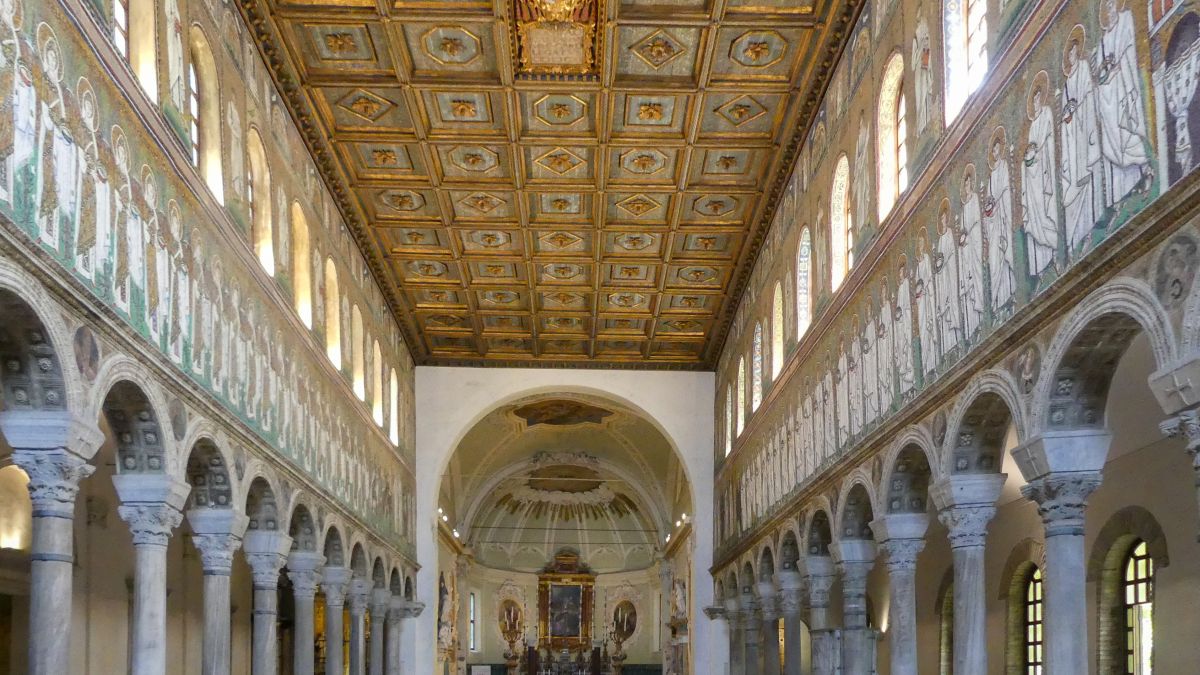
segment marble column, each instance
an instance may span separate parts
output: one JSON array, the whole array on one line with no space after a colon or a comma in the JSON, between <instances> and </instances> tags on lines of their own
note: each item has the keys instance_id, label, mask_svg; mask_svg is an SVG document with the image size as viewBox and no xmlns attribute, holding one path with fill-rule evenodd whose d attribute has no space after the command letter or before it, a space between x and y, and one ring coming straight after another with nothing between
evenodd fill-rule
<instances>
[{"instance_id":1,"label":"marble column","mask_svg":"<svg viewBox=\"0 0 1200 675\"><path fill-rule=\"evenodd\" d=\"M112 477L121 504L117 507L120 517L130 526L135 552L134 600L132 634L131 674L136 675L160 675L167 672L166 653L166 601L167 549L170 536L183 520L181 511L191 487L164 474L125 474Z\"/></svg>"},{"instance_id":2,"label":"marble column","mask_svg":"<svg viewBox=\"0 0 1200 675\"><path fill-rule=\"evenodd\" d=\"M842 648L842 674L847 675L869 675L874 661L872 652L874 643L868 623L866 600L866 588L867 578L874 563L872 545L872 555L870 560L859 559L839 560L836 565L842 580L843 613ZM858 544L863 542L841 542L845 545L849 543Z\"/></svg>"},{"instance_id":3,"label":"marble column","mask_svg":"<svg viewBox=\"0 0 1200 675\"><path fill-rule=\"evenodd\" d=\"M248 521L247 517L228 508L189 509L187 517L193 533L193 541L200 554L203 572L204 628L201 664L201 675L230 675L231 644L230 579L234 554L240 546Z\"/></svg>"},{"instance_id":4,"label":"marble column","mask_svg":"<svg viewBox=\"0 0 1200 675\"><path fill-rule=\"evenodd\" d=\"M252 570L253 587L252 667L250 672L254 675L277 675L278 663L278 588L280 571L287 562L287 552L291 549L292 538L280 532L267 530L252 530L245 535L242 547L248 564Z\"/></svg>"},{"instance_id":5,"label":"marble column","mask_svg":"<svg viewBox=\"0 0 1200 675\"><path fill-rule=\"evenodd\" d=\"M713 638L717 647L711 651L717 655L712 664L716 675L730 675L731 670L729 657L728 653L720 653L728 649L730 629L725 606L710 606L703 609L705 614L713 624ZM720 649L720 645L726 645L725 650Z\"/></svg>"},{"instance_id":6,"label":"marble column","mask_svg":"<svg viewBox=\"0 0 1200 675\"><path fill-rule=\"evenodd\" d=\"M96 470L88 462L106 439L94 420L84 422L66 410L52 411L15 409L0 412L0 433L13 452L10 460L27 474L32 509L30 565L30 608L27 652L30 675L58 675L69 672L73 590L73 518L79 483Z\"/></svg>"},{"instance_id":7,"label":"marble column","mask_svg":"<svg viewBox=\"0 0 1200 675\"><path fill-rule=\"evenodd\" d=\"M763 675L781 675L781 667L778 625L779 618L778 599L773 582L759 582L760 613L762 620L761 646L762 671Z\"/></svg>"},{"instance_id":8,"label":"marble column","mask_svg":"<svg viewBox=\"0 0 1200 675\"><path fill-rule=\"evenodd\" d=\"M1194 477L1195 493L1198 507L1200 504L1200 409L1193 408L1181 411L1161 423L1160 430L1168 437L1180 437L1186 442L1185 449L1191 459ZM1200 541L1200 535L1196 538Z\"/></svg>"},{"instance_id":9,"label":"marble column","mask_svg":"<svg viewBox=\"0 0 1200 675\"><path fill-rule=\"evenodd\" d=\"M294 675L314 675L315 657L314 599L322 578L324 555L311 551L296 551L289 555L287 563L287 572L293 588L294 608L294 642L293 665Z\"/></svg>"},{"instance_id":10,"label":"marble column","mask_svg":"<svg viewBox=\"0 0 1200 675\"><path fill-rule=\"evenodd\" d=\"M725 609L730 629L729 633L730 671L733 675L748 675L745 659L744 634L744 624L741 613L736 600L729 598L724 601Z\"/></svg>"},{"instance_id":11,"label":"marble column","mask_svg":"<svg viewBox=\"0 0 1200 675\"><path fill-rule=\"evenodd\" d=\"M873 521L871 526L885 560L889 578L888 640L891 675L918 675L916 597L915 579L916 559L925 546L924 536L928 525L928 517L923 513L893 513Z\"/></svg>"},{"instance_id":12,"label":"marble column","mask_svg":"<svg viewBox=\"0 0 1200 675\"><path fill-rule=\"evenodd\" d=\"M1022 488L1023 495L1038 505L1045 531L1044 598L1044 615L1045 665L1048 673L1087 673L1089 666L1086 554L1084 536L1084 521L1087 498L1101 484L1101 475L1111 444L1111 435L1103 429L1045 431L1013 450L1013 456L1027 482Z\"/></svg>"},{"instance_id":13,"label":"marble column","mask_svg":"<svg viewBox=\"0 0 1200 675\"><path fill-rule=\"evenodd\" d=\"M836 630L831 624L829 617L829 593L835 578L832 559L828 556L808 556L804 561L804 578L808 596L813 675L835 675L839 672L840 662L839 638Z\"/></svg>"},{"instance_id":14,"label":"marble column","mask_svg":"<svg viewBox=\"0 0 1200 675\"><path fill-rule=\"evenodd\" d=\"M401 595L392 595L389 599L386 612L386 656L385 675L400 675L401 669L401 635L406 603ZM373 609L372 617L373 625L376 619Z\"/></svg>"},{"instance_id":15,"label":"marble column","mask_svg":"<svg viewBox=\"0 0 1200 675\"><path fill-rule=\"evenodd\" d=\"M401 612L401 631L400 638L401 644L399 652L400 662L400 675L418 675L417 670L416 643L417 619L426 607L424 603L413 601L406 601Z\"/></svg>"},{"instance_id":16,"label":"marble column","mask_svg":"<svg viewBox=\"0 0 1200 675\"><path fill-rule=\"evenodd\" d=\"M1149 379L1149 386L1168 417L1160 425L1161 431L1169 437L1180 437L1186 442L1185 449L1192 461L1196 500L1200 506L1200 406L1200 356L1193 352L1188 358L1182 359L1170 369L1154 373Z\"/></svg>"},{"instance_id":17,"label":"marble column","mask_svg":"<svg viewBox=\"0 0 1200 675\"><path fill-rule=\"evenodd\" d=\"M744 655L743 656L746 675L756 675L762 672L761 650L762 644L762 618L760 609L757 601L747 601L743 595L741 618Z\"/></svg>"},{"instance_id":18,"label":"marble column","mask_svg":"<svg viewBox=\"0 0 1200 675\"><path fill-rule=\"evenodd\" d=\"M350 675L365 675L366 648L365 641L365 617L373 586L372 580L361 578L354 578L350 583L347 598L350 610L349 669Z\"/></svg>"},{"instance_id":19,"label":"marble column","mask_svg":"<svg viewBox=\"0 0 1200 675\"><path fill-rule=\"evenodd\" d=\"M350 569L342 566L327 566L323 569L321 588L325 598L325 627L324 625L326 675L343 675L345 662L344 643L344 624L343 613L345 601L352 574Z\"/></svg>"},{"instance_id":20,"label":"marble column","mask_svg":"<svg viewBox=\"0 0 1200 675\"><path fill-rule=\"evenodd\" d=\"M1006 476L1002 474L957 474L931 486L931 495L939 511L939 520L946 526L952 550L954 570L953 602L954 618L953 670L957 673L986 673L988 660L986 626L985 547L988 525L995 514L995 503Z\"/></svg>"},{"instance_id":21,"label":"marble column","mask_svg":"<svg viewBox=\"0 0 1200 675\"><path fill-rule=\"evenodd\" d=\"M802 623L803 591L799 574L793 571L790 575L795 577L794 584L789 582L786 578L781 578L780 603L780 609L784 623L784 657L782 665L782 675L801 675L801 667L803 659L802 640Z\"/></svg>"},{"instance_id":22,"label":"marble column","mask_svg":"<svg viewBox=\"0 0 1200 675\"><path fill-rule=\"evenodd\" d=\"M369 647L369 675L384 675L385 667L384 657L385 647L388 638L386 623L392 593L387 588L373 588L370 597L370 613L371 629Z\"/></svg>"}]
</instances>

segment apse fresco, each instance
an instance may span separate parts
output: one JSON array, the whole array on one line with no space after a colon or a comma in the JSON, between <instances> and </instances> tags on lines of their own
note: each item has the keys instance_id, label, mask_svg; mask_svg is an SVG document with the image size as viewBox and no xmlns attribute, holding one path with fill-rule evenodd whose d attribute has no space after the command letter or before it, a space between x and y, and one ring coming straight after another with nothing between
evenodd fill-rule
<instances>
[{"instance_id":1,"label":"apse fresco","mask_svg":"<svg viewBox=\"0 0 1200 675\"><path fill-rule=\"evenodd\" d=\"M771 315L770 288L784 278L789 336L795 336L796 316L817 320L834 299L828 263L834 167L843 156L849 163L848 217L853 224L852 257L872 265L869 273L852 281L851 296L823 335L800 340L809 357L786 381L791 394L780 398L738 456L730 479L741 488L730 495L728 527L743 530L771 512L774 506L930 385L1155 200L1167 186L1192 171L1200 160L1193 134L1200 134L1200 104L1196 95L1200 50L1200 17L1186 5L1112 0L1066 4L1026 57L993 51L1008 45L1023 49L1042 26L1024 24L1027 13L1013 1L1001 3L1000 25L991 31L991 71L950 130L970 126L960 146L946 148L938 6L920 2L909 23L874 21L869 7L858 21L855 36L882 25L869 56L848 49L826 96L771 228L785 232L762 257L719 368L719 393L736 391L739 359L752 359L756 323ZM872 136L878 89L872 82L895 53L905 58L904 93L911 190L878 226L874 156L861 147ZM796 281L797 247L804 231L811 231L812 277ZM860 84L853 85L858 66L868 71ZM813 289L811 297L795 296L795 287Z\"/></svg>"},{"instance_id":2,"label":"apse fresco","mask_svg":"<svg viewBox=\"0 0 1200 675\"><path fill-rule=\"evenodd\" d=\"M253 262L231 249L230 236L239 236L196 199L180 175L163 169L170 165L137 119L113 112L129 109L72 27L54 2L1 2L0 9L0 209L5 225L19 232L145 340L145 346L168 357L181 373L200 385L297 468L393 542L410 537L412 478L381 430L352 420L368 419L303 339L282 313L276 291L246 271ZM380 321L377 330L397 362L404 364L405 393L410 389L411 365L392 328ZM176 102L177 63L166 69L168 88L160 93L167 108ZM229 194L244 194L237 154L227 173ZM274 247L282 260L288 260L287 222L280 222ZM169 40L165 56L174 64L181 48ZM289 210L281 187L275 197L280 215ZM236 152L240 126L228 135ZM368 352L367 363L382 368L376 357ZM285 184L283 169L276 171L277 185ZM231 103L230 119L240 115ZM295 133L277 126L275 133Z\"/></svg>"}]
</instances>

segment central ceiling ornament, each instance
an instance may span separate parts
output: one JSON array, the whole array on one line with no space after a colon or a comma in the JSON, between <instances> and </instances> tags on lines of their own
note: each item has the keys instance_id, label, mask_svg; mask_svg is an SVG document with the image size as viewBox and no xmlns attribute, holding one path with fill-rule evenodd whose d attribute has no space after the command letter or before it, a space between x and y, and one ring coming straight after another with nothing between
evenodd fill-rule
<instances>
[{"instance_id":1,"label":"central ceiling ornament","mask_svg":"<svg viewBox=\"0 0 1200 675\"><path fill-rule=\"evenodd\" d=\"M599 35L599 21L603 13L602 0L512 0L514 53L518 56L517 72L519 76L535 78L546 76L575 76L594 77L598 75Z\"/></svg>"}]
</instances>

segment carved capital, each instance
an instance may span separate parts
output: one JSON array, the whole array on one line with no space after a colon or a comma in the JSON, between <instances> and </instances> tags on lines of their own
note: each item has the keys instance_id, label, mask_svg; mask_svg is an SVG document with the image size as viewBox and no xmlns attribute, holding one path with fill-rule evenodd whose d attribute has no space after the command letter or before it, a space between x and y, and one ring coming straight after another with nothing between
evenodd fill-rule
<instances>
[{"instance_id":1,"label":"carved capital","mask_svg":"<svg viewBox=\"0 0 1200 675\"><path fill-rule=\"evenodd\" d=\"M62 518L72 518L80 481L93 473L96 468L81 457L63 449L39 450L18 450L13 451L12 459L29 477L28 490L31 497L34 517L51 516Z\"/></svg>"},{"instance_id":2,"label":"carved capital","mask_svg":"<svg viewBox=\"0 0 1200 675\"><path fill-rule=\"evenodd\" d=\"M804 598L803 590L799 588L787 588L780 591L780 609L782 614L785 618L798 617L803 610Z\"/></svg>"},{"instance_id":3,"label":"carved capital","mask_svg":"<svg viewBox=\"0 0 1200 675\"><path fill-rule=\"evenodd\" d=\"M871 562L853 561L851 562L839 562L837 566L842 578L843 595L865 594L867 578L873 565Z\"/></svg>"},{"instance_id":4,"label":"carved capital","mask_svg":"<svg viewBox=\"0 0 1200 675\"><path fill-rule=\"evenodd\" d=\"M183 513L173 505L162 503L134 503L118 505L118 514L129 526L135 546L149 545L166 547L172 532L182 523Z\"/></svg>"},{"instance_id":5,"label":"carved capital","mask_svg":"<svg viewBox=\"0 0 1200 675\"><path fill-rule=\"evenodd\" d=\"M425 603L419 602L411 601L406 603L402 609L402 618L418 618L426 607Z\"/></svg>"},{"instance_id":6,"label":"carved capital","mask_svg":"<svg viewBox=\"0 0 1200 675\"><path fill-rule=\"evenodd\" d=\"M241 537L231 534L206 533L206 534L193 534L193 541L199 551L203 570L205 575L223 575L228 576L231 572L234 554L241 546Z\"/></svg>"},{"instance_id":7,"label":"carved capital","mask_svg":"<svg viewBox=\"0 0 1200 675\"><path fill-rule=\"evenodd\" d=\"M829 605L829 593L835 579L834 575L805 575L805 584L808 590L809 606L813 608L827 608Z\"/></svg>"},{"instance_id":8,"label":"carved capital","mask_svg":"<svg viewBox=\"0 0 1200 675\"><path fill-rule=\"evenodd\" d=\"M1160 423L1160 429L1165 436L1173 438L1178 437L1185 439L1187 451L1192 455L1195 462L1200 454L1200 410L1190 409L1181 412L1174 416L1167 419Z\"/></svg>"},{"instance_id":9,"label":"carved capital","mask_svg":"<svg viewBox=\"0 0 1200 675\"><path fill-rule=\"evenodd\" d=\"M760 601L760 612L762 621L767 622L772 622L778 620L781 616L779 609L779 605L778 598L774 596L763 596Z\"/></svg>"},{"instance_id":10,"label":"carved capital","mask_svg":"<svg viewBox=\"0 0 1200 675\"><path fill-rule=\"evenodd\" d=\"M889 573L906 572L915 571L917 557L924 547L926 542L922 539L890 539L879 545L884 555Z\"/></svg>"},{"instance_id":11,"label":"carved capital","mask_svg":"<svg viewBox=\"0 0 1200 675\"><path fill-rule=\"evenodd\" d=\"M1083 535L1084 520L1087 500L1091 493L1100 485L1101 475L1097 472L1048 474L1022 487L1022 494L1038 504L1038 509L1044 523L1047 536L1062 535Z\"/></svg>"},{"instance_id":12,"label":"carved capital","mask_svg":"<svg viewBox=\"0 0 1200 675\"><path fill-rule=\"evenodd\" d=\"M710 606L703 609L704 614L711 620L715 621L724 620L728 620L728 615L725 607L721 606Z\"/></svg>"},{"instance_id":13,"label":"carved capital","mask_svg":"<svg viewBox=\"0 0 1200 675\"><path fill-rule=\"evenodd\" d=\"M973 504L975 505L954 506L941 510L938 515L940 521L949 531L949 537L952 548L958 548L981 547L985 545L988 524L995 514L996 510L994 505Z\"/></svg>"},{"instance_id":14,"label":"carved capital","mask_svg":"<svg viewBox=\"0 0 1200 675\"><path fill-rule=\"evenodd\" d=\"M384 588L373 588L370 597L370 610L372 617L377 617L382 618L387 614L392 597L391 592Z\"/></svg>"},{"instance_id":15,"label":"carved capital","mask_svg":"<svg viewBox=\"0 0 1200 675\"><path fill-rule=\"evenodd\" d=\"M277 588L281 570L287 562L287 556L274 552L246 552L247 564L251 567L254 588L258 589L273 590Z\"/></svg>"},{"instance_id":16,"label":"carved capital","mask_svg":"<svg viewBox=\"0 0 1200 675\"><path fill-rule=\"evenodd\" d=\"M289 567L287 573L288 577L291 582L295 597L311 599L315 597L317 591L320 586L322 577L320 570L314 569L293 569Z\"/></svg>"},{"instance_id":17,"label":"carved capital","mask_svg":"<svg viewBox=\"0 0 1200 675\"><path fill-rule=\"evenodd\" d=\"M349 586L350 578L349 569L342 567L326 567L323 572L321 585L321 589L324 594L327 607L340 607L344 606Z\"/></svg>"},{"instance_id":18,"label":"carved capital","mask_svg":"<svg viewBox=\"0 0 1200 675\"><path fill-rule=\"evenodd\" d=\"M365 614L373 586L371 581L363 579L354 579L349 584L346 597L352 615L360 615Z\"/></svg>"}]
</instances>

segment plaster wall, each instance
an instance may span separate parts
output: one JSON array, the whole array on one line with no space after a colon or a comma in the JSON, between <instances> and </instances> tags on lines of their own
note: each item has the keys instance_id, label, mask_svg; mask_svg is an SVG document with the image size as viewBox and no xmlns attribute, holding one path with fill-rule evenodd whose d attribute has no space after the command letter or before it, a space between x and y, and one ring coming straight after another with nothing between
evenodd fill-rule
<instances>
[{"instance_id":1,"label":"plaster wall","mask_svg":"<svg viewBox=\"0 0 1200 675\"><path fill-rule=\"evenodd\" d=\"M707 580L712 558L712 467L713 421L710 414L714 394L713 373L540 369L488 369L422 367L416 368L417 434L417 481L416 533L417 555L421 569L417 577L417 598L435 607L438 569L436 531L437 494L443 473L458 443L471 426L499 404L530 395L553 392L575 392L610 398L645 414L673 444L691 485L697 525L692 570L692 583L691 604L693 655L697 675L708 673L708 653L714 631L701 609L712 604L712 584ZM434 672L436 633L436 610L427 609L418 620L417 643L420 647L416 664L418 673Z\"/></svg>"}]
</instances>

